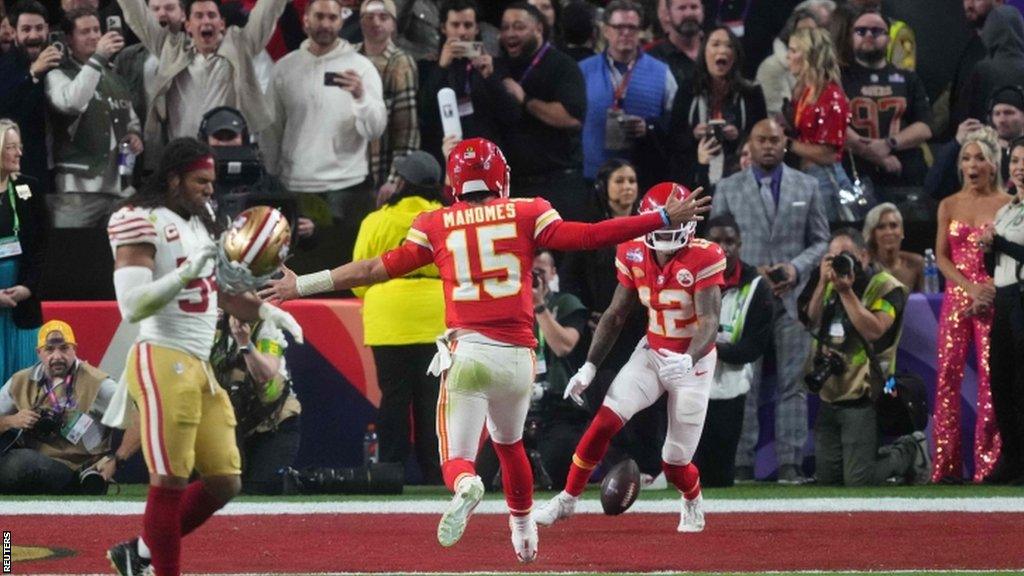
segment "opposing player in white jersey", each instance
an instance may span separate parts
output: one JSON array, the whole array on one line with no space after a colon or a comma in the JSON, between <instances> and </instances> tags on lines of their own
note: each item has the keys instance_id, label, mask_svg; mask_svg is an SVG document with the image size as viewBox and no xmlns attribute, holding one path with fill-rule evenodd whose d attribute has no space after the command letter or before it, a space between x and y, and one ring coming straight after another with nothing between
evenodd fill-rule
<instances>
[{"instance_id":1,"label":"opposing player in white jersey","mask_svg":"<svg viewBox=\"0 0 1024 576\"><path fill-rule=\"evenodd\" d=\"M214 339L218 305L234 316L247 320L263 319L265 323L285 329L301 341L301 329L290 315L249 295L217 294L215 226L209 206L215 174L211 149L194 139L177 139L168 144L149 186L110 218L108 233L115 260L114 284L122 317L140 324L140 334L127 359L124 380L140 411L144 456L151 476L141 538L114 546L107 555L121 576L140 573L149 563L157 576L180 575L180 545L182 536L192 532L240 491L240 459L234 432L235 418L227 393L214 380L208 358ZM188 479L195 468L202 477L189 485Z\"/></svg>"},{"instance_id":2,"label":"opposing player in white jersey","mask_svg":"<svg viewBox=\"0 0 1024 576\"><path fill-rule=\"evenodd\" d=\"M582 395L617 338L623 324L638 300L649 309L649 330L612 383L602 405L576 448L564 490L534 513L537 524L548 525L571 516L594 468L601 462L612 438L634 414L656 402L664 392L668 394L667 436L662 453L662 465L667 479L683 493L680 532L698 532L705 528L698 470L691 460L700 440L716 363L715 341L718 329L725 256L716 244L693 238L695 221L667 230L659 230L618 246L615 264L619 281L613 300L599 321L585 363L566 387L565 396L583 404ZM641 202L640 213L656 210L674 196L686 200L691 191L674 183L662 183L650 189Z\"/></svg>"}]
</instances>

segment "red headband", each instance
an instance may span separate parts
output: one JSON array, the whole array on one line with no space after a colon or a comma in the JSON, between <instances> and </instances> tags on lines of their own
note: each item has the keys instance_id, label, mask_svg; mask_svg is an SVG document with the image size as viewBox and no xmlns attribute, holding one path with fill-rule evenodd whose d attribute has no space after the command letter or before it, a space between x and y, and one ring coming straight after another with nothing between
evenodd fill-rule
<instances>
[{"instance_id":1,"label":"red headband","mask_svg":"<svg viewBox=\"0 0 1024 576\"><path fill-rule=\"evenodd\" d=\"M204 169L215 170L215 162L212 155L206 155L196 160L182 168L182 173L186 173Z\"/></svg>"}]
</instances>

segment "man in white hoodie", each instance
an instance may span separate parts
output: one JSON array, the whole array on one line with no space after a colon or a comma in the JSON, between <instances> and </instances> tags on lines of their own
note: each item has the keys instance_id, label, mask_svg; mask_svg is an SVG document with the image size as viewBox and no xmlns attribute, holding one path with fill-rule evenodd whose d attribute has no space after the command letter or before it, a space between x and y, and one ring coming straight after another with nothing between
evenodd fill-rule
<instances>
[{"instance_id":1,"label":"man in white hoodie","mask_svg":"<svg viewBox=\"0 0 1024 576\"><path fill-rule=\"evenodd\" d=\"M337 0L315 0L306 5L304 25L308 37L297 50L276 62L266 97L275 119L260 141L268 171L276 175L290 192L320 196L329 209L335 225L342 226L337 233L325 232L320 248L335 261L323 263L333 265L350 260L356 231L362 218L374 208L368 165L367 143L381 136L386 126L387 116L380 76L371 61L358 53L348 42L337 37L343 21L341 1ZM307 215L316 215L308 197L303 203ZM331 224L320 220L317 225Z\"/></svg>"}]
</instances>

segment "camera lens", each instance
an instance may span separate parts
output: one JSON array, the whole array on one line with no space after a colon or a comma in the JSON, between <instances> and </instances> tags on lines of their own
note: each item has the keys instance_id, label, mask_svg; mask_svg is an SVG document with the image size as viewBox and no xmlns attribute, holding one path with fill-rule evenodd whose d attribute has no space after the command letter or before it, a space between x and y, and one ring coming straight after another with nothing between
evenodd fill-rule
<instances>
[{"instance_id":1,"label":"camera lens","mask_svg":"<svg viewBox=\"0 0 1024 576\"><path fill-rule=\"evenodd\" d=\"M855 263L853 258L850 254L843 252L834 257L832 261L832 267L836 274L840 276L850 276L853 272Z\"/></svg>"}]
</instances>

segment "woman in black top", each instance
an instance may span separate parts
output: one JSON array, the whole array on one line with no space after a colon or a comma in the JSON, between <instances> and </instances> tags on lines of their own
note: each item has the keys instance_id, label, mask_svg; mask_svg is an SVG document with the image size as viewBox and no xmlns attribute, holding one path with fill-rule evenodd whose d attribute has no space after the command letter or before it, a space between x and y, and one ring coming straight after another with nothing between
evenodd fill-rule
<instances>
[{"instance_id":1,"label":"woman in black top","mask_svg":"<svg viewBox=\"0 0 1024 576\"><path fill-rule=\"evenodd\" d=\"M761 88L742 77L743 53L740 41L727 26L718 26L707 35L699 50L694 78L691 83L680 86L673 105L671 122L673 179L689 186L693 183L699 141L709 138L720 139L723 157L722 168L716 168L713 162L710 172L710 183L714 184L731 173L729 168L736 166L741 142L753 126L767 115L764 97Z\"/></svg>"},{"instance_id":2,"label":"woman in black top","mask_svg":"<svg viewBox=\"0 0 1024 576\"><path fill-rule=\"evenodd\" d=\"M571 252L565 255L559 274L561 291L575 294L591 312L590 328L585 341L577 345L577 349L586 350L589 345L589 335L610 303L618 282L615 264L616 247L591 251ZM661 472L660 447L664 440L665 403L664 398L653 406L637 414L613 440L612 446L619 453L610 457L614 462L624 452L637 461L642 472L653 478ZM593 190L601 220L636 215L642 192L638 186L638 177L634 166L626 160L612 158L598 169ZM593 383L586 393L588 405L595 409L600 406L606 392L615 376L628 360L638 342L646 335L648 321L647 310L638 303L623 327L620 336L599 369Z\"/></svg>"},{"instance_id":3,"label":"woman in black top","mask_svg":"<svg viewBox=\"0 0 1024 576\"><path fill-rule=\"evenodd\" d=\"M43 195L34 191L29 179L20 175L22 151L21 135L17 124L7 119L0 119L0 385L15 372L31 365L37 361L35 349L38 328L41 324L41 309L37 291L45 242L46 215Z\"/></svg>"},{"instance_id":4,"label":"woman in black top","mask_svg":"<svg viewBox=\"0 0 1024 576\"><path fill-rule=\"evenodd\" d=\"M993 408L1002 440L1002 448L1000 458L995 468L983 481L992 484L1024 484L1024 306L1022 302L1022 278L1024 274L1024 137L1011 142L1009 168L1012 189L1016 190L1015 198L997 212L994 224L983 233L979 242L996 255L994 278L996 290L990 350L991 391Z\"/></svg>"}]
</instances>

